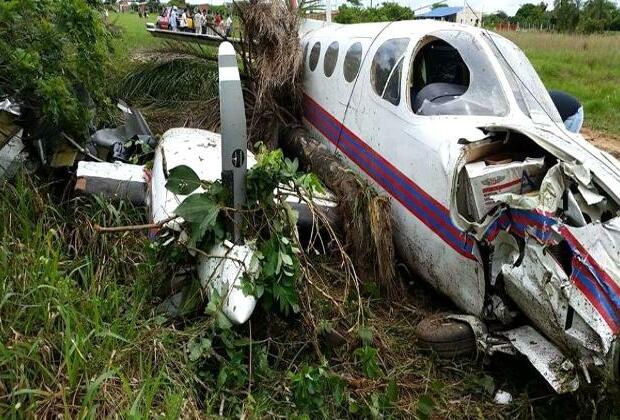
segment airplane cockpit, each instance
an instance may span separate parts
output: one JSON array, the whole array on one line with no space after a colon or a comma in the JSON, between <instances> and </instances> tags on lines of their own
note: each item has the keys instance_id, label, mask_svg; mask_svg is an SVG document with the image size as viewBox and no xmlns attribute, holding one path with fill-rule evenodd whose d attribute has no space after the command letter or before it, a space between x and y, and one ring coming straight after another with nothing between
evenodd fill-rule
<instances>
[{"instance_id":1,"label":"airplane cockpit","mask_svg":"<svg viewBox=\"0 0 620 420\"><path fill-rule=\"evenodd\" d=\"M467 33L456 31L443 31L424 37L414 52L408 82L411 110L418 115L465 115L488 116L505 116L508 111L507 101L492 65L476 38Z\"/></svg>"}]
</instances>

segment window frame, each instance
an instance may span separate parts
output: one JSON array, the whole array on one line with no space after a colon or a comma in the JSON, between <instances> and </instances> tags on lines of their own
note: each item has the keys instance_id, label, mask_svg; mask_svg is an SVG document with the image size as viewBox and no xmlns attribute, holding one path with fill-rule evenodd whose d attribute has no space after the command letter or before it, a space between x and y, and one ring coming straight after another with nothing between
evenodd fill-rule
<instances>
[{"instance_id":1,"label":"window frame","mask_svg":"<svg viewBox=\"0 0 620 420\"><path fill-rule=\"evenodd\" d=\"M403 79L402 81L403 74L402 69L404 65L405 54L403 54L399 60L397 60L388 77L382 93L380 97L381 99L385 100L395 106L399 106L401 101L402 95L402 85ZM388 99L386 99L385 95L392 79L397 73L400 73L400 77L398 77L398 85L399 93L396 104ZM400 68L400 70L396 70Z\"/></svg>"},{"instance_id":2,"label":"window frame","mask_svg":"<svg viewBox=\"0 0 620 420\"><path fill-rule=\"evenodd\" d=\"M467 32L451 29L443 29L423 34L416 43L410 55L407 78L405 80L405 93L407 97L406 107L409 113L419 118L470 117L477 118L481 117L498 118L506 117L512 112L511 95L506 88L501 69L493 56L492 52L486 51L485 44L480 36ZM486 81L495 82L488 86L498 89L492 96L497 100L489 110L495 110L502 106L501 112L491 114L487 113L448 113L424 115L414 111L411 93L411 82L414 69L414 63L421 50L428 44L436 40L443 41L457 51L469 73L469 83L466 90L460 97L469 101L472 99L466 96L471 92L482 91L480 78L485 77ZM487 67L486 71L480 71L472 62L475 57L471 55L467 56L459 47L454 41L466 36L470 37L476 47L472 49L478 51L482 60Z\"/></svg>"}]
</instances>

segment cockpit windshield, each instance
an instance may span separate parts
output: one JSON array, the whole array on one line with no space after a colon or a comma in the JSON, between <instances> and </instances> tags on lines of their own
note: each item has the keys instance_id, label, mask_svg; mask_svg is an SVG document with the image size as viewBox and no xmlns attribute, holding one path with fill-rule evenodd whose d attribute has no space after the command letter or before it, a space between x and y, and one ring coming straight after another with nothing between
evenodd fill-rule
<instances>
[{"instance_id":1,"label":"cockpit windshield","mask_svg":"<svg viewBox=\"0 0 620 420\"><path fill-rule=\"evenodd\" d=\"M542 114L547 116L556 123L562 123L562 120L545 87L538 75L525 55L515 44L505 38L487 31L483 31L483 37L488 43L504 71L519 106L524 113L532 118L537 114Z\"/></svg>"},{"instance_id":2,"label":"cockpit windshield","mask_svg":"<svg viewBox=\"0 0 620 420\"><path fill-rule=\"evenodd\" d=\"M449 30L436 32L426 37L420 42L412 62L409 81L410 103L413 112L419 115L458 115L505 116L508 112L508 104L503 90L490 61L482 49L480 43L473 35L466 32Z\"/></svg>"}]
</instances>

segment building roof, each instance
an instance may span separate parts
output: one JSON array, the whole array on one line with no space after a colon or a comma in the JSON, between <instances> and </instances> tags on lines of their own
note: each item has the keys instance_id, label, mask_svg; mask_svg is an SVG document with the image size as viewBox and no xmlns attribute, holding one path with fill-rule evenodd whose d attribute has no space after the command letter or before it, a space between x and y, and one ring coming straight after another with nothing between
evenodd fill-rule
<instances>
[{"instance_id":1,"label":"building roof","mask_svg":"<svg viewBox=\"0 0 620 420\"><path fill-rule=\"evenodd\" d=\"M453 15L461 11L464 7L440 7L432 10L424 14L416 15L417 18L439 18Z\"/></svg>"}]
</instances>

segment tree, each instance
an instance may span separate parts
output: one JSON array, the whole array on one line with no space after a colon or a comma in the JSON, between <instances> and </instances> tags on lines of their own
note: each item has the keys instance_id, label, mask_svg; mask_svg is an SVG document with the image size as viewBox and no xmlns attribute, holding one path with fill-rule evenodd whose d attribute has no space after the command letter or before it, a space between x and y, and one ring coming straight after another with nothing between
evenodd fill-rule
<instances>
[{"instance_id":1,"label":"tree","mask_svg":"<svg viewBox=\"0 0 620 420\"><path fill-rule=\"evenodd\" d=\"M588 0L584 6L578 28L580 32L590 33L595 32L600 32L612 29L619 12L615 4L609 0Z\"/></svg>"},{"instance_id":2,"label":"tree","mask_svg":"<svg viewBox=\"0 0 620 420\"><path fill-rule=\"evenodd\" d=\"M438 9L436 8L446 7L445 1L441 2L437 2L432 4L431 6L431 10Z\"/></svg>"},{"instance_id":3,"label":"tree","mask_svg":"<svg viewBox=\"0 0 620 420\"><path fill-rule=\"evenodd\" d=\"M382 6L376 9L377 13L377 21L395 21L408 20L413 19L414 15L413 11L409 8L405 6L402 6L397 3L393 2L384 2Z\"/></svg>"},{"instance_id":4,"label":"tree","mask_svg":"<svg viewBox=\"0 0 620 420\"><path fill-rule=\"evenodd\" d=\"M521 6L517 11L514 18L516 22L521 25L536 26L540 26L545 25L549 22L549 18L546 12L547 4L543 2L537 4L527 3Z\"/></svg>"},{"instance_id":5,"label":"tree","mask_svg":"<svg viewBox=\"0 0 620 420\"><path fill-rule=\"evenodd\" d=\"M356 6L351 6L344 4L339 7L338 12L334 19L337 23L354 23L407 20L413 19L414 13L410 8L391 2L385 2L380 7L372 8L364 8Z\"/></svg>"},{"instance_id":6,"label":"tree","mask_svg":"<svg viewBox=\"0 0 620 420\"><path fill-rule=\"evenodd\" d=\"M580 14L580 2L577 0L554 0L554 9L553 13L556 27L559 31L569 32L575 30L579 22Z\"/></svg>"},{"instance_id":7,"label":"tree","mask_svg":"<svg viewBox=\"0 0 620 420\"><path fill-rule=\"evenodd\" d=\"M493 13L484 16L484 24L486 27L493 28L497 26L498 24L503 23L510 22L510 18L506 12L500 10Z\"/></svg>"},{"instance_id":8,"label":"tree","mask_svg":"<svg viewBox=\"0 0 620 420\"><path fill-rule=\"evenodd\" d=\"M79 141L88 138L90 124L96 124L104 118L111 106L107 93L109 75L113 73L111 61L112 42L111 37L104 23L101 11L90 5L87 0L10 0L0 2L0 95L8 96L20 104L22 112L20 123L24 126L26 137L42 139L47 152L62 130Z\"/></svg>"}]
</instances>

